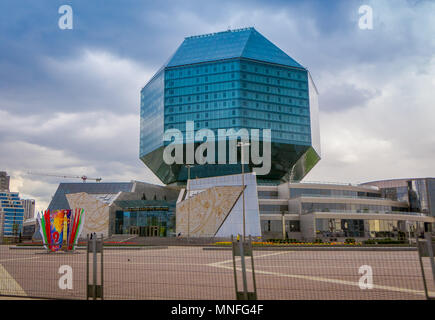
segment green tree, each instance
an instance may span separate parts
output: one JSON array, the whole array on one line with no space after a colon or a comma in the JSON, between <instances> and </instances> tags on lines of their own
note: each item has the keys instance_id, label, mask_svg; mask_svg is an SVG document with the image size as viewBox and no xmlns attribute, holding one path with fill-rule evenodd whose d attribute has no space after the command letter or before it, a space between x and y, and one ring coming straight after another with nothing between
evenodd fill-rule
<instances>
[{"instance_id":1,"label":"green tree","mask_svg":"<svg viewBox=\"0 0 435 320\"><path fill-rule=\"evenodd\" d=\"M15 239L16 241L18 236L19 230L19 224L15 223L12 226L12 230L15 237Z\"/></svg>"}]
</instances>

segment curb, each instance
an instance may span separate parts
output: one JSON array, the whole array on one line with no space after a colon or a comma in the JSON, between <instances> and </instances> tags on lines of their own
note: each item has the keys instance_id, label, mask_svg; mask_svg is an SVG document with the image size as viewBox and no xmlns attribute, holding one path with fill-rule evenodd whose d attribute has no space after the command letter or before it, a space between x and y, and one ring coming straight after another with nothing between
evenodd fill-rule
<instances>
[{"instance_id":1,"label":"curb","mask_svg":"<svg viewBox=\"0 0 435 320\"><path fill-rule=\"evenodd\" d=\"M415 247L253 247L253 251L415 251L418 249ZM203 250L232 250L231 246L227 247L204 247Z\"/></svg>"},{"instance_id":2,"label":"curb","mask_svg":"<svg viewBox=\"0 0 435 320\"><path fill-rule=\"evenodd\" d=\"M104 247L104 251L109 250L142 250L163 249L168 249L168 246L148 246L126 247L122 246L118 247L114 246L107 246L109 247ZM45 251L47 250L42 247L24 246L12 246L8 248L11 250L41 250ZM77 250L86 250L86 247L82 246L78 247L77 246Z\"/></svg>"}]
</instances>

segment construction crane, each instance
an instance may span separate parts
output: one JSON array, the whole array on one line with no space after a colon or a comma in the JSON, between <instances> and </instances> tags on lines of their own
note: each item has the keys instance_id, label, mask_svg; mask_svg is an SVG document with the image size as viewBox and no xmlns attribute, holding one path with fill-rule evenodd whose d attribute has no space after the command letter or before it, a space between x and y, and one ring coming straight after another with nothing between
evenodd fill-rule
<instances>
[{"instance_id":1,"label":"construction crane","mask_svg":"<svg viewBox=\"0 0 435 320\"><path fill-rule=\"evenodd\" d=\"M92 178L85 176L87 175L79 176L60 175L53 174L41 173L28 172L29 175L49 176L53 177L66 178L77 179L82 179L83 183L84 183L88 180L94 180L97 182L101 182L102 178Z\"/></svg>"}]
</instances>

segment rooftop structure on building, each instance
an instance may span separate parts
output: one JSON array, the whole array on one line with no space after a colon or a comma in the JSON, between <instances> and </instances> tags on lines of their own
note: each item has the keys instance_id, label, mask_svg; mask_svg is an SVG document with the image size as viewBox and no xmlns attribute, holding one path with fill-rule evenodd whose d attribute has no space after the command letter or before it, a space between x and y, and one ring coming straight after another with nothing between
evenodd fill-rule
<instances>
[{"instance_id":1,"label":"rooftop structure on building","mask_svg":"<svg viewBox=\"0 0 435 320\"><path fill-rule=\"evenodd\" d=\"M24 220L31 219L35 217L35 207L36 203L34 199L23 199L22 202L24 210Z\"/></svg>"},{"instance_id":2,"label":"rooftop structure on building","mask_svg":"<svg viewBox=\"0 0 435 320\"><path fill-rule=\"evenodd\" d=\"M0 171L0 191L9 191L10 178L11 177L6 174L8 173L4 171Z\"/></svg>"}]
</instances>

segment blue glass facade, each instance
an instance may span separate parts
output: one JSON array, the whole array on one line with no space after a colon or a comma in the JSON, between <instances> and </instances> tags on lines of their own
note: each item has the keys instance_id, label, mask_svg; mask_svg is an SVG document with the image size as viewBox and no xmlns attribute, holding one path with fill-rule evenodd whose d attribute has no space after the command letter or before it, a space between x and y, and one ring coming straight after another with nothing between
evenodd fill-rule
<instances>
[{"instance_id":1,"label":"blue glass facade","mask_svg":"<svg viewBox=\"0 0 435 320\"><path fill-rule=\"evenodd\" d=\"M283 67L242 60L233 60L228 62L208 63L186 67L170 68L165 74L165 129L177 128L185 134L185 124L188 120L195 121L195 129L207 128L214 130L216 135L219 128L250 129L265 128L272 129L272 142L306 145L311 145L310 124L310 116L308 99L307 72L303 70L294 70Z\"/></svg>"},{"instance_id":2,"label":"blue glass facade","mask_svg":"<svg viewBox=\"0 0 435 320\"><path fill-rule=\"evenodd\" d=\"M18 236L22 230L23 222L24 210L22 202L19 197L19 193L7 192L0 192L0 224L1 228L0 232L6 237Z\"/></svg>"},{"instance_id":3,"label":"blue glass facade","mask_svg":"<svg viewBox=\"0 0 435 320\"><path fill-rule=\"evenodd\" d=\"M178 129L186 136L186 121L195 121L195 131L206 128L213 131L218 140L218 129L271 129L272 153L272 168L268 176L259 176L259 179L276 181L299 180L312 168L319 159L320 149L312 147L319 145L317 133L312 140L314 129L318 134L318 124L311 119L317 116L310 107L311 100L317 104L317 93L307 70L252 28L248 28L186 38L172 58L141 91L141 129L140 158L165 183L181 183L187 179L186 168L182 165L166 165L163 161L163 130ZM240 165L206 165L192 167L191 177L204 177L240 173ZM252 168L252 164L248 164L246 170Z\"/></svg>"},{"instance_id":4,"label":"blue glass facade","mask_svg":"<svg viewBox=\"0 0 435 320\"><path fill-rule=\"evenodd\" d=\"M140 134L140 154L142 156L157 149L163 145L164 105L164 71L162 70L156 74L142 91L141 94L141 111ZM153 127L153 130L147 130L147 128L151 123Z\"/></svg>"}]
</instances>

